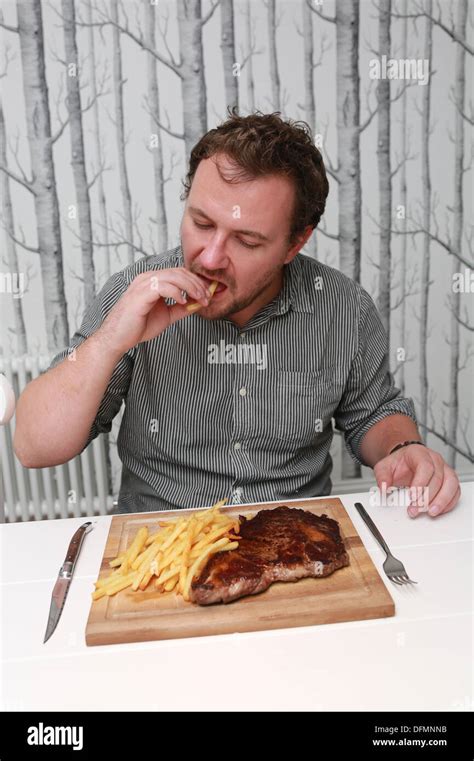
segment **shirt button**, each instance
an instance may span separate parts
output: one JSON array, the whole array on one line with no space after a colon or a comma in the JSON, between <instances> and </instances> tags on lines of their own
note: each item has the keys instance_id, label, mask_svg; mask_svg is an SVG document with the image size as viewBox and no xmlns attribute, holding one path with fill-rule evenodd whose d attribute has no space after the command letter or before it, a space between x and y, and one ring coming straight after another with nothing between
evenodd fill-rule
<instances>
[{"instance_id":1,"label":"shirt button","mask_svg":"<svg viewBox=\"0 0 474 761\"><path fill-rule=\"evenodd\" d=\"M241 443L239 442L235 442L234 445L234 450L238 450L237 451L241 449Z\"/></svg>"},{"instance_id":2,"label":"shirt button","mask_svg":"<svg viewBox=\"0 0 474 761\"><path fill-rule=\"evenodd\" d=\"M239 393L241 397L245 396L247 392L245 387L241 387L239 390Z\"/></svg>"},{"instance_id":3,"label":"shirt button","mask_svg":"<svg viewBox=\"0 0 474 761\"><path fill-rule=\"evenodd\" d=\"M240 502L242 495L242 489L240 488L236 488L233 493L232 496L233 503L234 502Z\"/></svg>"}]
</instances>

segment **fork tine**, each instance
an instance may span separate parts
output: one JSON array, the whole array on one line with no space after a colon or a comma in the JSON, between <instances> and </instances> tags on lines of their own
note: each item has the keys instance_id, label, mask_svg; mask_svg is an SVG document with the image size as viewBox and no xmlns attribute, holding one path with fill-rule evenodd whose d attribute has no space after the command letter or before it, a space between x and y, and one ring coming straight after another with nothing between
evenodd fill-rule
<instances>
[{"instance_id":1,"label":"fork tine","mask_svg":"<svg viewBox=\"0 0 474 761\"><path fill-rule=\"evenodd\" d=\"M400 578L406 583L413 584L417 584L417 582L410 579L405 571L404 573L400 574Z\"/></svg>"},{"instance_id":2,"label":"fork tine","mask_svg":"<svg viewBox=\"0 0 474 761\"><path fill-rule=\"evenodd\" d=\"M390 575L389 578L392 582L398 585L402 585L402 583L396 579L398 578L393 575Z\"/></svg>"}]
</instances>

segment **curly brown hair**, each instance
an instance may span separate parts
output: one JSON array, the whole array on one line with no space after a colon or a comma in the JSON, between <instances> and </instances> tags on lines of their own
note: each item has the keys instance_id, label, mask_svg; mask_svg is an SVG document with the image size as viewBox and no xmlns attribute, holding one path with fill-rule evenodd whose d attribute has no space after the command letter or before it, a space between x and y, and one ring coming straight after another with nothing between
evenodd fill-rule
<instances>
[{"instance_id":1,"label":"curly brown hair","mask_svg":"<svg viewBox=\"0 0 474 761\"><path fill-rule=\"evenodd\" d=\"M218 167L219 174L228 183L250 180L264 175L277 174L292 178L295 188L295 198L289 236L291 246L308 226L316 228L324 211L329 185L321 153L314 144L310 127L305 121L283 120L279 111L267 114L258 111L246 116L240 116L235 108L228 110L229 118L216 128L209 131L196 143L191 152L189 170L183 183L184 191L180 200L185 200L189 194L194 176L200 161L219 153L225 154L241 170L230 178L224 177Z\"/></svg>"}]
</instances>

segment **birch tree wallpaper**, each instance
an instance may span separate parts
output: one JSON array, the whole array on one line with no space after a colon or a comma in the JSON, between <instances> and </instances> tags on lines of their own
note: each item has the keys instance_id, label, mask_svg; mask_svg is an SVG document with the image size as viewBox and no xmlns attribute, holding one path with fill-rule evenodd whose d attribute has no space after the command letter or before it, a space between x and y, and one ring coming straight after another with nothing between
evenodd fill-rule
<instances>
[{"instance_id":1,"label":"birch tree wallpaper","mask_svg":"<svg viewBox=\"0 0 474 761\"><path fill-rule=\"evenodd\" d=\"M323 156L330 185L325 215L302 252L338 269L364 286L376 303L389 336L391 370L402 393L414 398L421 434L463 476L472 475L474 458L473 407L473 315L472 138L473 119L472 80L474 5L464 0L19 0L2 0L0 21L1 345L0 368L18 395L28 381L46 369L53 356L68 345L86 309L110 275L142 257L163 252L179 244L182 183L192 147L206 131L225 120L232 106L244 115L257 110L307 122ZM12 520L109 512L118 488L120 469L116 448L119 413L109 434L103 434L71 463L43 470L24 470L12 451L14 421L0 429L6 517ZM362 490L356 484L371 481L373 471L356 465L337 434L333 443L333 493Z\"/></svg>"}]
</instances>

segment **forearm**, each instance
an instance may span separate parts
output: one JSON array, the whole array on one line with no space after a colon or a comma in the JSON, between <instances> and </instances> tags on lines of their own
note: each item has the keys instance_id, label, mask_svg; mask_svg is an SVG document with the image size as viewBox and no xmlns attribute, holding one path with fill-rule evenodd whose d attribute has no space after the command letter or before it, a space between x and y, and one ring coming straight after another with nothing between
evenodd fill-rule
<instances>
[{"instance_id":1,"label":"forearm","mask_svg":"<svg viewBox=\"0 0 474 761\"><path fill-rule=\"evenodd\" d=\"M114 369L121 356L111 348L103 331L100 329L77 348L72 358L67 358L58 365L29 383L20 396L16 408L16 426L14 440L15 453L25 467L38 468L61 464L68 461L83 449Z\"/></svg>"},{"instance_id":2,"label":"forearm","mask_svg":"<svg viewBox=\"0 0 474 761\"><path fill-rule=\"evenodd\" d=\"M403 441L410 440L423 440L414 421L406 415L400 414L395 414L387 417L373 425L363 437L360 447L360 453L362 458L370 467L374 467L377 462L387 456L392 448Z\"/></svg>"}]
</instances>

